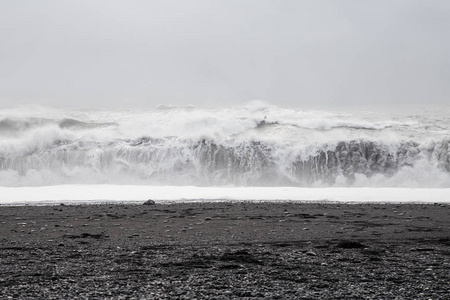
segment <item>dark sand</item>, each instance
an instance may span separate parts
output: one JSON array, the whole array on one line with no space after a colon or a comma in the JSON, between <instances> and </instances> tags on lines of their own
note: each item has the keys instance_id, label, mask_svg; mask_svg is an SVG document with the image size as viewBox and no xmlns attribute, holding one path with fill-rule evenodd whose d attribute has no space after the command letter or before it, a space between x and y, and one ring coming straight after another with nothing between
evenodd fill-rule
<instances>
[{"instance_id":1,"label":"dark sand","mask_svg":"<svg viewBox=\"0 0 450 300\"><path fill-rule=\"evenodd\" d=\"M450 205L390 204L270 203L222 203L194 203L145 205L85 205L0 207L0 299L208 299L442 299L450 299Z\"/></svg>"}]
</instances>

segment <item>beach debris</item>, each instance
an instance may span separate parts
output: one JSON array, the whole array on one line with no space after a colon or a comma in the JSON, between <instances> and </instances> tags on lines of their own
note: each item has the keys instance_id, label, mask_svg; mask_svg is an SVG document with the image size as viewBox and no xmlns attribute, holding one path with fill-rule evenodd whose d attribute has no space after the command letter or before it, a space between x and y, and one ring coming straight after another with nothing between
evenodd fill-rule
<instances>
[{"instance_id":1,"label":"beach debris","mask_svg":"<svg viewBox=\"0 0 450 300\"><path fill-rule=\"evenodd\" d=\"M144 205L155 205L156 203L156 202L150 199L149 199L142 204Z\"/></svg>"}]
</instances>

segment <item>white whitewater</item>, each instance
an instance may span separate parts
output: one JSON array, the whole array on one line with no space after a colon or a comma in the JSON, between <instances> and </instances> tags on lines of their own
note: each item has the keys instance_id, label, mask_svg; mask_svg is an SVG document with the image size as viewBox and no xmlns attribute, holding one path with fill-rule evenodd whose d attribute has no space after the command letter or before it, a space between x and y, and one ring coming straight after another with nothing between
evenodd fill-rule
<instances>
[{"instance_id":1,"label":"white whitewater","mask_svg":"<svg viewBox=\"0 0 450 300\"><path fill-rule=\"evenodd\" d=\"M158 199L167 200L203 198L194 194L206 193L203 199L294 200L334 200L341 192L343 199L389 200L388 194L396 194L399 201L402 193L412 201L420 201L415 195L421 195L423 201L439 202L448 197L450 185L450 107L408 112L381 112L369 111L348 112L314 111L286 109L258 102L253 102L243 106L226 108L204 109L189 107L161 106L149 111L61 110L42 108L17 108L0 110L0 171L1 203L17 200L23 201L32 194L35 201L63 199L72 200L120 200L114 195L120 195L122 200L142 200L162 189L169 197L156 193ZM52 193L61 197L60 191L69 189L72 196L51 199ZM91 199L75 192L80 189L91 193ZM102 196L93 197L97 190L102 190ZM180 191L175 197L169 190ZM197 189L192 196L186 196L193 189ZM108 193L112 189L117 189L117 193ZM146 191L137 195L133 191ZM238 191L241 195L234 195L232 191ZM282 193L290 189L296 192Z\"/></svg>"},{"instance_id":2,"label":"white whitewater","mask_svg":"<svg viewBox=\"0 0 450 300\"><path fill-rule=\"evenodd\" d=\"M125 202L137 203L142 202L150 198L161 203L173 201L181 202L202 201L306 201L358 203L387 203L450 203L450 189L388 188L306 188L284 187L204 187L182 186L140 186L118 185L58 185L56 186L30 187L13 188L9 187L0 187L0 203L5 205L77 203L98 203Z\"/></svg>"}]
</instances>

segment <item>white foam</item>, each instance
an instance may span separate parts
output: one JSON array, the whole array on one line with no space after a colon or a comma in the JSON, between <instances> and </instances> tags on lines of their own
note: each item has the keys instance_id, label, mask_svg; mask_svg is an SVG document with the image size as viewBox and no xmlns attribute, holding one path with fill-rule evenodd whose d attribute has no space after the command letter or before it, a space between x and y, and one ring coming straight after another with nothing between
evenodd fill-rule
<instances>
[{"instance_id":1,"label":"white foam","mask_svg":"<svg viewBox=\"0 0 450 300\"><path fill-rule=\"evenodd\" d=\"M385 173L382 168L367 176L356 174L352 181L337 180L335 186L376 187L411 187L446 188L450 186L450 112L449 107L441 110L416 114L396 113L307 111L282 108L256 101L243 106L208 109L190 107L162 106L150 111L128 110L113 111L79 110L62 110L39 108L0 109L0 118L26 125L11 131L6 121L0 134L0 186L31 186L61 184L107 184L192 185L286 185L286 179L298 186L321 186L322 177L315 178L311 184L294 170L298 164L327 151L334 151L341 142L365 141L370 143L384 154L383 159L403 155L399 168L387 167ZM224 149L233 153L216 160L211 154L210 161L202 161L197 149L204 139ZM61 126L61 120L71 120L84 126ZM150 138L155 142L139 145L141 138ZM233 169L225 164L227 158L230 165L234 161ZM204 151L214 151L214 147L205 147ZM258 126L264 119L267 126ZM252 147L253 141L262 147ZM409 143L412 147L402 147L405 143ZM221 165L215 169L218 160ZM281 179L275 183L274 177ZM261 156L257 151L264 152Z\"/></svg>"},{"instance_id":2,"label":"white foam","mask_svg":"<svg viewBox=\"0 0 450 300\"><path fill-rule=\"evenodd\" d=\"M433 137L437 139L449 137L450 120L446 116L450 113L448 108L435 112L426 112L416 115L368 112L349 113L344 112L308 111L301 110L285 109L257 102L244 106L215 109L204 109L189 107L170 107L170 109L158 109L145 111L133 110L112 111L39 109L35 110L19 109L0 110L0 120L5 118L25 121L31 118L39 118L56 121L66 119L72 119L84 122L88 122L110 124L110 126L91 128L87 130L71 129L79 137L90 137L98 141L106 141L118 138L126 138L131 139L147 136L155 138L174 137L200 139L206 137L225 140L231 138L249 138L245 133L254 128L256 124L265 118L267 122L278 123L286 126L267 129L264 134L252 132L250 133L259 138L276 141L296 140L299 145L304 145L359 138L376 139L382 142L397 142L407 139L429 138ZM48 124L44 122L43 124L33 124L36 126ZM297 128L290 128L285 125L291 125Z\"/></svg>"},{"instance_id":3,"label":"white foam","mask_svg":"<svg viewBox=\"0 0 450 300\"><path fill-rule=\"evenodd\" d=\"M220 200L237 201L306 201L357 202L361 203L368 202L408 203L450 203L450 189L388 188L321 188L265 187L235 187L153 186L119 185L58 185L56 186L28 187L14 188L0 186L0 204L5 205L27 204L32 205L47 203L54 204L60 203L137 202L149 199L162 202L173 201L181 202L196 201L216 201Z\"/></svg>"}]
</instances>

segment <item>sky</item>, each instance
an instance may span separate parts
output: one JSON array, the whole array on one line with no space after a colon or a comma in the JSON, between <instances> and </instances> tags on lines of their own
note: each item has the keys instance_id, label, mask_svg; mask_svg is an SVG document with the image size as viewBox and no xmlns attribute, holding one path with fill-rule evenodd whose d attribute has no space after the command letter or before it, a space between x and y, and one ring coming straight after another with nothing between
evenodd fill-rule
<instances>
[{"instance_id":1,"label":"sky","mask_svg":"<svg viewBox=\"0 0 450 300\"><path fill-rule=\"evenodd\" d=\"M161 104L204 106L208 107L238 105L257 99L279 106L296 108L320 106L445 104L450 104L450 1L383 0L351 1L249 0L245 1L225 0L210 1L92 0L44 0L38 1L0 0L0 108L28 104L58 107L91 108L151 108Z\"/></svg>"}]
</instances>

